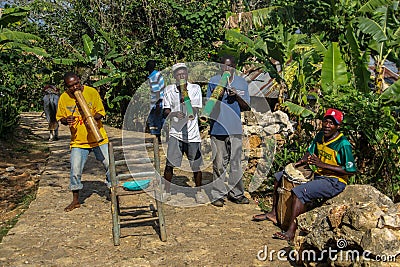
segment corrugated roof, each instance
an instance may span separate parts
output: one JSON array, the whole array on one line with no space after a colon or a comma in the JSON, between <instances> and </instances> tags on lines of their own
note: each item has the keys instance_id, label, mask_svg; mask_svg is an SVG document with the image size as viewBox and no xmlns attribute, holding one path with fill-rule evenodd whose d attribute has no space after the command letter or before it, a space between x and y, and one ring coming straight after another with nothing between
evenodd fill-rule
<instances>
[{"instance_id":1,"label":"corrugated roof","mask_svg":"<svg viewBox=\"0 0 400 267\"><path fill-rule=\"evenodd\" d=\"M265 72L264 73L261 69L257 69L249 72L244 76L249 82L249 92L250 96L262 97L271 98L278 98L279 94L279 90L274 86L273 87L275 79L270 77L269 73Z\"/></svg>"}]
</instances>

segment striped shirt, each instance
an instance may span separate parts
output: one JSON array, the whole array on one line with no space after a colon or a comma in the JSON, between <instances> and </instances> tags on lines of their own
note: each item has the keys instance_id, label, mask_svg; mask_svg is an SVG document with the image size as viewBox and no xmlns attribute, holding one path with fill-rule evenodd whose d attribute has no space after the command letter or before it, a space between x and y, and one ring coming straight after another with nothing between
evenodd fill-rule
<instances>
[{"instance_id":1,"label":"striped shirt","mask_svg":"<svg viewBox=\"0 0 400 267\"><path fill-rule=\"evenodd\" d=\"M160 71L154 70L148 77L149 84L151 89L151 98L150 107L151 109L155 107L156 102L160 99L162 100L164 96L164 90L165 86L163 77Z\"/></svg>"}]
</instances>

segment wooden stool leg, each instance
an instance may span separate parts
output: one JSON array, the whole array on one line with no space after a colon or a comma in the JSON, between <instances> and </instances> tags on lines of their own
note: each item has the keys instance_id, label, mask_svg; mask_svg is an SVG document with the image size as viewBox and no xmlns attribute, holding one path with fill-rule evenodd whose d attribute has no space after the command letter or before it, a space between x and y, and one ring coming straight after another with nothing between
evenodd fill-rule
<instances>
[{"instance_id":1,"label":"wooden stool leg","mask_svg":"<svg viewBox=\"0 0 400 267\"><path fill-rule=\"evenodd\" d=\"M120 226L119 213L118 200L115 192L115 188L113 186L111 189L111 209L113 225L113 237L114 245L116 246L120 245Z\"/></svg>"},{"instance_id":2,"label":"wooden stool leg","mask_svg":"<svg viewBox=\"0 0 400 267\"><path fill-rule=\"evenodd\" d=\"M163 203L156 198L156 203L158 216L159 220L160 236L161 241L165 242L167 239L165 224L163 208Z\"/></svg>"}]
</instances>

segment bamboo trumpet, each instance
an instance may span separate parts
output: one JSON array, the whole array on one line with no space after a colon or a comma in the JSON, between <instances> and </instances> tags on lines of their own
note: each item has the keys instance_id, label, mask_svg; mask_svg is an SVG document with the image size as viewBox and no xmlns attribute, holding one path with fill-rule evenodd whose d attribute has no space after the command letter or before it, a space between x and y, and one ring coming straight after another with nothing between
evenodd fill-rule
<instances>
[{"instance_id":1,"label":"bamboo trumpet","mask_svg":"<svg viewBox=\"0 0 400 267\"><path fill-rule=\"evenodd\" d=\"M190 99L188 93L187 87L187 83L185 79L180 79L180 85L179 83L181 93L182 93L184 103L186 107L187 111L187 115L189 120L193 120L194 118L194 114Z\"/></svg>"},{"instance_id":2,"label":"bamboo trumpet","mask_svg":"<svg viewBox=\"0 0 400 267\"><path fill-rule=\"evenodd\" d=\"M85 123L85 125L89 126L89 129L93 134L97 142L99 143L104 140L97 125L97 123L92 114L88 106L86 101L83 96L81 91L77 89L74 93L74 95L77 101L78 106L79 106L83 113L83 119Z\"/></svg>"},{"instance_id":3,"label":"bamboo trumpet","mask_svg":"<svg viewBox=\"0 0 400 267\"><path fill-rule=\"evenodd\" d=\"M202 113L200 117L200 121L202 122L206 122L210 116L217 102L217 101L221 100L225 90L225 88L231 75L229 71L225 71L222 75L220 80L218 84L215 88L210 97L206 103L204 109L203 107Z\"/></svg>"}]
</instances>

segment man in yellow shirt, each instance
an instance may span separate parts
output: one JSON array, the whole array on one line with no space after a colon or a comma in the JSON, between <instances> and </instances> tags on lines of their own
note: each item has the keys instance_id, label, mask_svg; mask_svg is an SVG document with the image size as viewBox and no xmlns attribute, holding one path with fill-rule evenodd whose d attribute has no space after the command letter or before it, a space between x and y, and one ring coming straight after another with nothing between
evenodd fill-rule
<instances>
[{"instance_id":1,"label":"man in yellow shirt","mask_svg":"<svg viewBox=\"0 0 400 267\"><path fill-rule=\"evenodd\" d=\"M99 94L96 89L88 86L81 85L79 77L75 73L69 72L64 75L64 80L66 91L60 96L56 118L59 121L64 125L68 125L71 133L71 139L70 146L71 150L70 159L71 168L70 173L70 183L69 187L73 194L73 200L64 210L67 212L80 207L79 196L79 192L83 187L81 180L82 172L89 153L93 151L97 160L101 161L106 172L106 183L108 187L110 186L109 167L108 138L105 130L102 124L101 120L105 115L105 110ZM97 142L95 136L84 123L83 112L77 102L73 92L81 90L84 97L103 138L100 143Z\"/></svg>"}]
</instances>

